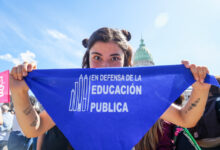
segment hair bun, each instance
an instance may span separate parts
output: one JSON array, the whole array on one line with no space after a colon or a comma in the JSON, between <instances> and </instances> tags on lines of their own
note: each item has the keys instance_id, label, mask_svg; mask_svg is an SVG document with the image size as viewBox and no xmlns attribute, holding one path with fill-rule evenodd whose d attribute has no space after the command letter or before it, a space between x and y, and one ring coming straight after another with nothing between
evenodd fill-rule
<instances>
[{"instance_id":1,"label":"hair bun","mask_svg":"<svg viewBox=\"0 0 220 150\"><path fill-rule=\"evenodd\" d=\"M129 31L123 29L122 31L121 29L121 31L126 38L127 41L130 41L131 37L131 35Z\"/></svg>"},{"instance_id":2,"label":"hair bun","mask_svg":"<svg viewBox=\"0 0 220 150\"><path fill-rule=\"evenodd\" d=\"M82 39L82 44L86 49L88 46L88 39L86 37L83 41Z\"/></svg>"}]
</instances>

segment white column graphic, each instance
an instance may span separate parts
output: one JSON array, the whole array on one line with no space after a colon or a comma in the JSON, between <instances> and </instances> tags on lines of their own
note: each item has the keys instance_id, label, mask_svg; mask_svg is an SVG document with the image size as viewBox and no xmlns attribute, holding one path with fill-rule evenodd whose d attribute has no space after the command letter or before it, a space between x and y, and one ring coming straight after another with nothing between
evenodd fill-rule
<instances>
[{"instance_id":1,"label":"white column graphic","mask_svg":"<svg viewBox=\"0 0 220 150\"><path fill-rule=\"evenodd\" d=\"M86 95L85 99L87 99L87 103L86 108L87 112L89 110L89 106L90 94L90 88L91 80L89 79L91 79L89 75L89 78L87 82L87 86L86 90L87 88Z\"/></svg>"},{"instance_id":2,"label":"white column graphic","mask_svg":"<svg viewBox=\"0 0 220 150\"><path fill-rule=\"evenodd\" d=\"M83 95L82 97L83 91L83 76L81 75L80 74L79 83L78 89L79 87L79 91L78 95L79 93L78 106L78 110L81 111L82 111L82 104L83 106L82 102L82 99Z\"/></svg>"},{"instance_id":3,"label":"white column graphic","mask_svg":"<svg viewBox=\"0 0 220 150\"><path fill-rule=\"evenodd\" d=\"M74 89L71 90L70 99L69 107L69 111L75 111L79 112L83 111L88 111L89 107L89 100L90 84L90 76L89 79L87 75L86 74L83 78L83 75L80 75L79 80L78 82L75 82L75 85Z\"/></svg>"},{"instance_id":4,"label":"white column graphic","mask_svg":"<svg viewBox=\"0 0 220 150\"><path fill-rule=\"evenodd\" d=\"M73 111L74 106L75 102L73 101L76 99L73 98L75 93L75 90L73 88L71 91L70 103L69 107L69 111Z\"/></svg>"},{"instance_id":5,"label":"white column graphic","mask_svg":"<svg viewBox=\"0 0 220 150\"><path fill-rule=\"evenodd\" d=\"M85 96L86 96L87 87L86 87L88 79L87 75L85 75L83 83L83 87L82 90L83 88L82 92L83 90L82 95L82 111L86 111L86 100Z\"/></svg>"}]
</instances>

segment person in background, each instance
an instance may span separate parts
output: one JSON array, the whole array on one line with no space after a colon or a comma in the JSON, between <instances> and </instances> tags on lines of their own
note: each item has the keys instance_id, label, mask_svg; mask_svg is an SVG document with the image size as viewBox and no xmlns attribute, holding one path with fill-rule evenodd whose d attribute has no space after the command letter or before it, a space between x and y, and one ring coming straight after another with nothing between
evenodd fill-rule
<instances>
[{"instance_id":1,"label":"person in background","mask_svg":"<svg viewBox=\"0 0 220 150\"><path fill-rule=\"evenodd\" d=\"M0 125L4 124L3 123L2 110L1 108L2 104L0 104Z\"/></svg>"},{"instance_id":2,"label":"person in background","mask_svg":"<svg viewBox=\"0 0 220 150\"><path fill-rule=\"evenodd\" d=\"M189 130L197 141L200 146L201 146L202 150L220 150L220 88L219 88L215 86L211 86L209 93L209 95L204 113L203 115L195 127L189 129ZM216 76L217 81L220 83L220 76Z\"/></svg>"},{"instance_id":3,"label":"person in background","mask_svg":"<svg viewBox=\"0 0 220 150\"><path fill-rule=\"evenodd\" d=\"M37 138L28 138L23 134L22 130L19 125L17 121L16 115L13 120L12 130L9 137L8 142L8 150L35 150L36 148L36 146L34 142L37 141ZM39 111L39 106L35 97L31 96L29 98L31 104L38 113ZM13 104L11 107L11 108L13 112Z\"/></svg>"},{"instance_id":4,"label":"person in background","mask_svg":"<svg viewBox=\"0 0 220 150\"><path fill-rule=\"evenodd\" d=\"M16 116L14 116L12 128L12 130L9 136L8 143L8 150L29 150L31 146L32 142L30 138L25 137L17 121L17 120Z\"/></svg>"},{"instance_id":5,"label":"person in background","mask_svg":"<svg viewBox=\"0 0 220 150\"><path fill-rule=\"evenodd\" d=\"M0 126L0 150L8 150L7 143L8 145L8 140L12 126L13 122L13 119L14 115L12 115L9 111L9 106L7 104L3 104L1 107L2 113L3 124L1 125Z\"/></svg>"}]
</instances>

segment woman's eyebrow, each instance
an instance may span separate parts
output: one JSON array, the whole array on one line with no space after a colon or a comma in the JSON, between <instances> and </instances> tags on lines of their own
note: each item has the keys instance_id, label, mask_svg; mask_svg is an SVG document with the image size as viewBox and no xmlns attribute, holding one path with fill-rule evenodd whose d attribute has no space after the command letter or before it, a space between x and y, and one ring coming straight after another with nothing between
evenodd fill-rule
<instances>
[{"instance_id":1,"label":"woman's eyebrow","mask_svg":"<svg viewBox=\"0 0 220 150\"><path fill-rule=\"evenodd\" d=\"M97 52L93 52L90 54L96 54L102 56L102 54Z\"/></svg>"},{"instance_id":2,"label":"woman's eyebrow","mask_svg":"<svg viewBox=\"0 0 220 150\"><path fill-rule=\"evenodd\" d=\"M112 54L109 56L120 56L120 54L116 53Z\"/></svg>"}]
</instances>

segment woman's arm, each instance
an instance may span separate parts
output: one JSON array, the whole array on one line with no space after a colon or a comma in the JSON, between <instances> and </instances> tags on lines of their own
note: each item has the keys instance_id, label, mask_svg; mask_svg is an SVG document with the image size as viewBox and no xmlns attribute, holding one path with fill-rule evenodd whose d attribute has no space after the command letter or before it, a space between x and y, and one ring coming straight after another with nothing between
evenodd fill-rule
<instances>
[{"instance_id":1,"label":"woman's arm","mask_svg":"<svg viewBox=\"0 0 220 150\"><path fill-rule=\"evenodd\" d=\"M196 81L192 86L193 88L190 98L186 105L182 108L181 109L173 104L171 105L161 117L163 119L177 125L188 128L195 126L196 124L203 114L206 104L210 87L210 85L203 82L208 72L208 69L205 67L197 67L194 65L188 65L190 64L186 61L183 62L183 63L186 67L190 69Z\"/></svg>"},{"instance_id":2,"label":"woman's arm","mask_svg":"<svg viewBox=\"0 0 220 150\"><path fill-rule=\"evenodd\" d=\"M208 95L208 94L207 90L199 90L193 89L192 93L188 102L184 107L180 109L179 107L174 104L171 105L161 117L163 119L172 123L183 127L190 128L196 125L196 124L201 117L204 111Z\"/></svg>"},{"instance_id":3,"label":"woman's arm","mask_svg":"<svg viewBox=\"0 0 220 150\"><path fill-rule=\"evenodd\" d=\"M13 102L15 109L16 116L19 124L22 129L23 133L28 137L36 137L42 134L54 126L55 124L48 114L44 111L39 115L37 113L33 108L31 104L29 99L28 92L29 88L28 87L23 79L23 76L27 76L28 72L30 72L37 67L35 66L37 65L33 64L23 63L23 64L13 68L10 74L10 88L12 95Z\"/></svg>"}]
</instances>

